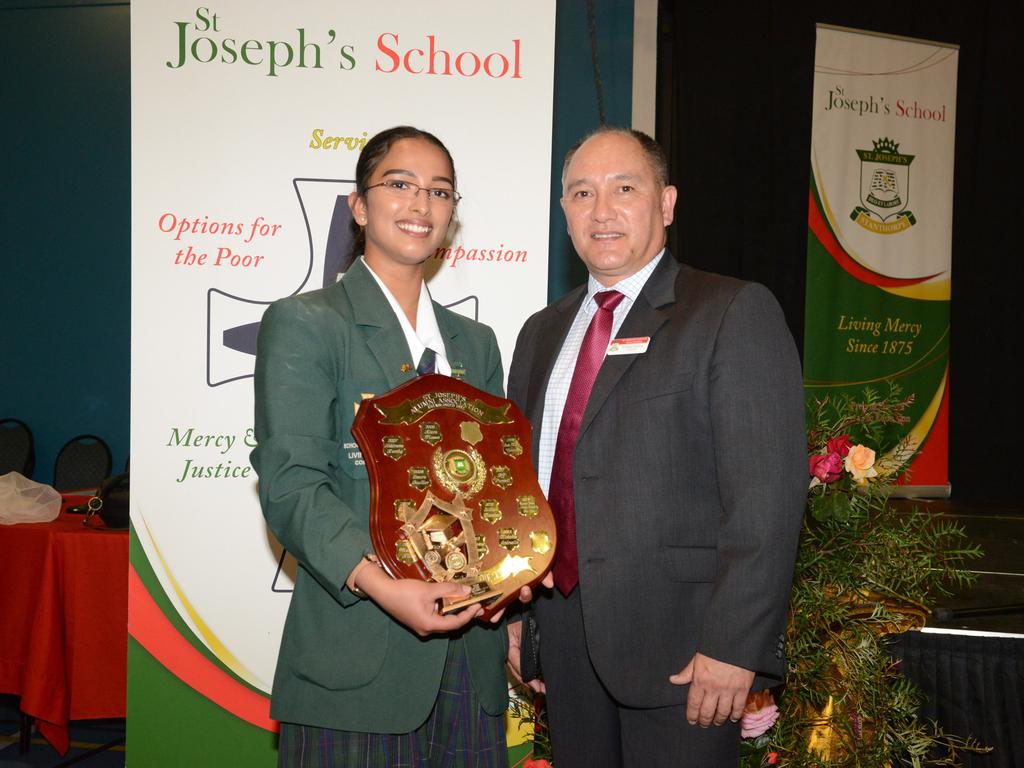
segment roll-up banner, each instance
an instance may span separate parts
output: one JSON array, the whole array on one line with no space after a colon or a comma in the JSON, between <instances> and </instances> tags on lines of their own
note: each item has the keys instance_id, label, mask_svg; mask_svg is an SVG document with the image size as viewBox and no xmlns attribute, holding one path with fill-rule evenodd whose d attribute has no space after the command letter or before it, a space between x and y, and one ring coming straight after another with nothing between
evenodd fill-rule
<instances>
[{"instance_id":1,"label":"roll-up banner","mask_svg":"<svg viewBox=\"0 0 1024 768\"><path fill-rule=\"evenodd\" d=\"M406 123L431 131L444 140L454 157L462 195L457 233L430 259L428 284L434 300L494 327L506 364L523 320L546 302L555 0L520 3L467 0L430 5L402 0L376 4L223 0L201 5L177 0L132 2L132 390L131 417L132 521L130 590L129 735L133 765L274 765L275 723L269 719L269 693L295 565L264 525L249 456L253 443L253 369L257 329L266 306L279 297L328 286L345 270L353 239L347 196L354 186L355 162L367 139L383 128Z\"/></svg>"},{"instance_id":2,"label":"roll-up banner","mask_svg":"<svg viewBox=\"0 0 1024 768\"><path fill-rule=\"evenodd\" d=\"M903 435L918 453L902 481L904 494L948 496L949 319L954 149L958 48L949 45L818 25L813 100L804 362L807 397L862 395L866 386L882 393L894 381L914 400Z\"/></svg>"}]
</instances>

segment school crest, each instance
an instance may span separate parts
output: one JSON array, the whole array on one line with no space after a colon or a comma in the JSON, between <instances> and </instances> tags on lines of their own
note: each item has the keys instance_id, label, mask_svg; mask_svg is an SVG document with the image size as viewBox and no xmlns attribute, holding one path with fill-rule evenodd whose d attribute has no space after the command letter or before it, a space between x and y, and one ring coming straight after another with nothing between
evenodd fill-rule
<instances>
[{"instance_id":1,"label":"school crest","mask_svg":"<svg viewBox=\"0 0 1024 768\"><path fill-rule=\"evenodd\" d=\"M856 223L871 232L888 235L903 231L917 223L913 213L907 209L910 191L910 168L915 156L901 153L897 143L888 138L881 138L873 141L873 149L855 149L861 161L860 188L860 205L854 208L849 217Z\"/></svg>"}]
</instances>

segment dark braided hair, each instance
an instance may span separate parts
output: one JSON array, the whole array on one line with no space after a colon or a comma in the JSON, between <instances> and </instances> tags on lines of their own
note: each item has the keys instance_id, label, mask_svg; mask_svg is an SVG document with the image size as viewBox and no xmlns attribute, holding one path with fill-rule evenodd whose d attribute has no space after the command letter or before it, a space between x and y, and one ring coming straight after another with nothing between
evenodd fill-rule
<instances>
[{"instance_id":1,"label":"dark braided hair","mask_svg":"<svg viewBox=\"0 0 1024 768\"><path fill-rule=\"evenodd\" d=\"M356 164L356 193L361 197L365 195L369 181L377 167L396 142L406 139L422 139L432 144L442 151L452 170L452 183L456 184L454 161L449 151L442 141L430 132L410 126L402 125L383 130L368 140L362 149ZM353 219L352 225L355 229L352 251L345 269L365 250L365 232Z\"/></svg>"}]
</instances>

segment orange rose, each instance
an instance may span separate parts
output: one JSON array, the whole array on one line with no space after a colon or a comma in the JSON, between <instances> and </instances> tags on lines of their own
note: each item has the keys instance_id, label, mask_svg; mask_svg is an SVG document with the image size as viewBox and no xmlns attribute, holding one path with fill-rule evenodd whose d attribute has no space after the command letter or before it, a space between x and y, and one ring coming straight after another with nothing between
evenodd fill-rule
<instances>
[{"instance_id":1,"label":"orange rose","mask_svg":"<svg viewBox=\"0 0 1024 768\"><path fill-rule=\"evenodd\" d=\"M863 485L870 478L876 477L878 473L874 466L876 456L875 451L859 443L851 448L844 461L845 468L853 477L858 484Z\"/></svg>"}]
</instances>

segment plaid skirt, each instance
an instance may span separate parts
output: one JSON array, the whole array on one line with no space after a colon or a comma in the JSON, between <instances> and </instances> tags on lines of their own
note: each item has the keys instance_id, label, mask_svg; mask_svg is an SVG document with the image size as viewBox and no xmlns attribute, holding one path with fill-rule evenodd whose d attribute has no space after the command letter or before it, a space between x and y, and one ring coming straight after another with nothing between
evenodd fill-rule
<instances>
[{"instance_id":1,"label":"plaid skirt","mask_svg":"<svg viewBox=\"0 0 1024 768\"><path fill-rule=\"evenodd\" d=\"M489 716L480 706L479 697L472 686L464 645L460 638L449 641L448 653L437 698L428 719L414 731L402 734L388 734L346 731L281 722L278 766L285 768L508 768L504 716Z\"/></svg>"}]
</instances>

